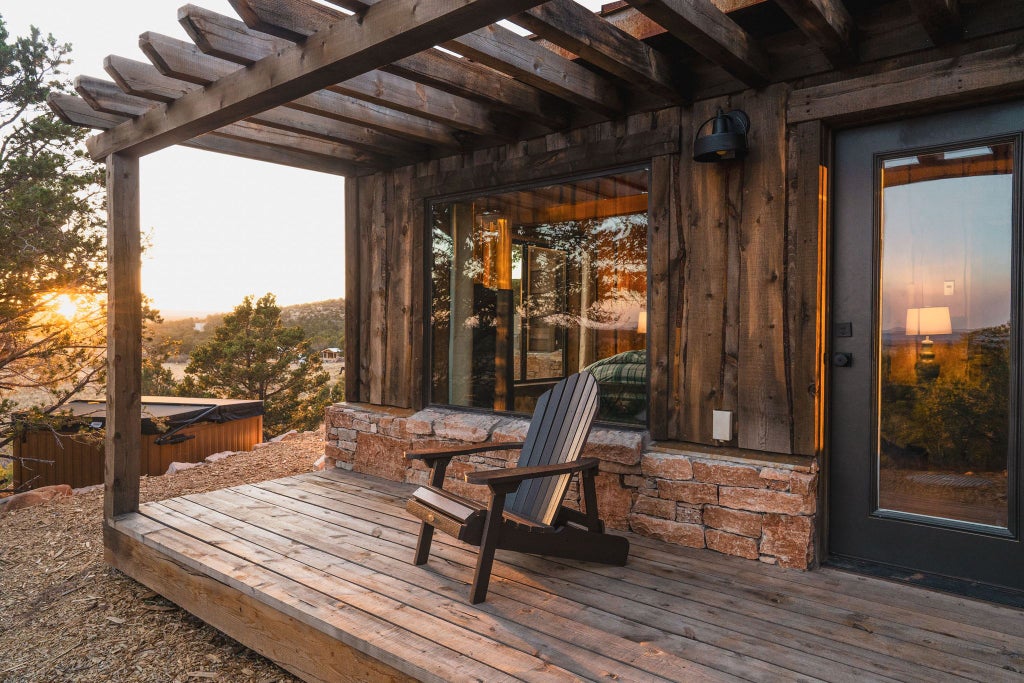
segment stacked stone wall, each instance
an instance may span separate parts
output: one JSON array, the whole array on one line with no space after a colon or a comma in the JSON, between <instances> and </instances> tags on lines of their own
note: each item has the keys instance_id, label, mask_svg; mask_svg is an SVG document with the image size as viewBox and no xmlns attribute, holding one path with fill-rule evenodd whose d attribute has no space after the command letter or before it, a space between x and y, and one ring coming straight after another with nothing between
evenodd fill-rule
<instances>
[{"instance_id":1,"label":"stacked stone wall","mask_svg":"<svg viewBox=\"0 0 1024 683\"><path fill-rule=\"evenodd\" d=\"M608 526L673 543L805 570L813 561L818 472L815 462L758 464L748 458L727 457L710 452L666 448L648 443L645 431L594 428L582 456L600 459L597 489L600 515ZM416 412L338 403L327 410L326 464L393 480L425 485L429 469L419 460L406 460L404 452L444 444L523 441L530 423L523 418L431 408ZM465 472L515 465L518 451L495 451L453 459L447 471L444 488L464 497L486 501L488 488L465 483ZM566 504L580 507L578 483L574 480Z\"/></svg>"}]
</instances>

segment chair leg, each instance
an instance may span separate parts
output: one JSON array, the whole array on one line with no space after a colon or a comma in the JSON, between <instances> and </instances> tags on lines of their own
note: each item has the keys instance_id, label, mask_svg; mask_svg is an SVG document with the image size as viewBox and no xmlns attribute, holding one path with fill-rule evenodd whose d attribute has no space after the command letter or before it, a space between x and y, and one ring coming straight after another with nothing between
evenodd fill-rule
<instances>
[{"instance_id":1,"label":"chair leg","mask_svg":"<svg viewBox=\"0 0 1024 683\"><path fill-rule=\"evenodd\" d=\"M428 559L434 530L433 526L425 522L422 522L414 558L414 565L422 565L426 563Z\"/></svg>"},{"instance_id":2,"label":"chair leg","mask_svg":"<svg viewBox=\"0 0 1024 683\"><path fill-rule=\"evenodd\" d=\"M473 582L470 592L470 603L475 604L483 602L486 598L493 561L503 521L503 510L506 493L502 491L495 491L492 487L492 497L481 543Z\"/></svg>"}]
</instances>

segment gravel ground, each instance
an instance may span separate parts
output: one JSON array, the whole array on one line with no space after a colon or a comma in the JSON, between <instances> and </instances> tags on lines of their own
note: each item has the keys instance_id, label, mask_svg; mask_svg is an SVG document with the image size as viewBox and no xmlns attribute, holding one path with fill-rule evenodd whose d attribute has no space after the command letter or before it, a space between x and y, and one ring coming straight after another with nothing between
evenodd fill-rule
<instances>
[{"instance_id":1,"label":"gravel ground","mask_svg":"<svg viewBox=\"0 0 1024 683\"><path fill-rule=\"evenodd\" d=\"M245 682L296 681L291 675L104 563L101 530L103 491L94 491L5 515L0 522L0 682L110 681L204 681ZM152 501L292 475L312 470L314 461L323 453L324 433L311 432L169 476L142 478L140 500Z\"/></svg>"}]
</instances>

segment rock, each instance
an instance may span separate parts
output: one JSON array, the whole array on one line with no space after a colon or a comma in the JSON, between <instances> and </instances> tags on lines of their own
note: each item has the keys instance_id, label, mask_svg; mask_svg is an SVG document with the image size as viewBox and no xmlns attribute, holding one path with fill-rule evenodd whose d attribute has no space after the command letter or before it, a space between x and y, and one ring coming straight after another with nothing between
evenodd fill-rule
<instances>
[{"instance_id":1,"label":"rock","mask_svg":"<svg viewBox=\"0 0 1024 683\"><path fill-rule=\"evenodd\" d=\"M678 481L658 480L658 491L661 498L693 504L718 504L718 488L715 484L707 483Z\"/></svg>"},{"instance_id":2,"label":"rock","mask_svg":"<svg viewBox=\"0 0 1024 683\"><path fill-rule=\"evenodd\" d=\"M224 459L234 454L233 450L215 453L210 455L205 458L205 462L211 463L219 461Z\"/></svg>"},{"instance_id":3,"label":"rock","mask_svg":"<svg viewBox=\"0 0 1024 683\"><path fill-rule=\"evenodd\" d=\"M706 542L708 548L722 553L742 557L748 559L758 559L759 555L757 543L754 539L725 532L714 529L707 529L705 533Z\"/></svg>"},{"instance_id":4,"label":"rock","mask_svg":"<svg viewBox=\"0 0 1024 683\"><path fill-rule=\"evenodd\" d=\"M325 455L322 455L314 462L313 467L316 470L324 470L326 467L326 461L327 459Z\"/></svg>"},{"instance_id":5,"label":"rock","mask_svg":"<svg viewBox=\"0 0 1024 683\"><path fill-rule=\"evenodd\" d=\"M103 490L105 484L96 484L93 485L72 489L73 495L79 495L99 490Z\"/></svg>"},{"instance_id":6,"label":"rock","mask_svg":"<svg viewBox=\"0 0 1024 683\"><path fill-rule=\"evenodd\" d=\"M762 530L762 515L752 512L747 512L712 506L708 506L704 511L703 521L707 526L734 534L754 538L760 538Z\"/></svg>"},{"instance_id":7,"label":"rock","mask_svg":"<svg viewBox=\"0 0 1024 683\"><path fill-rule=\"evenodd\" d=\"M199 465L199 463L172 462L168 468L166 475L172 475L185 470L193 468Z\"/></svg>"},{"instance_id":8,"label":"rock","mask_svg":"<svg viewBox=\"0 0 1024 683\"><path fill-rule=\"evenodd\" d=\"M695 480L705 482L730 486L757 488L762 488L766 487L766 481L761 478L760 473L756 468L723 463L712 463L696 460L693 464L693 476Z\"/></svg>"},{"instance_id":9,"label":"rock","mask_svg":"<svg viewBox=\"0 0 1024 683\"><path fill-rule=\"evenodd\" d=\"M641 466L644 476L673 480L689 480L693 478L693 469L692 462L683 456L671 454L647 453L642 456Z\"/></svg>"},{"instance_id":10,"label":"rock","mask_svg":"<svg viewBox=\"0 0 1024 683\"><path fill-rule=\"evenodd\" d=\"M705 548L704 528L698 525L671 521L639 514L630 514L629 523L632 530L637 533L670 543L691 547L700 548Z\"/></svg>"},{"instance_id":11,"label":"rock","mask_svg":"<svg viewBox=\"0 0 1024 683\"><path fill-rule=\"evenodd\" d=\"M66 484L61 484L43 487L10 496L2 501L3 506L0 510L0 516L17 510L36 506L53 500L73 496L72 488Z\"/></svg>"}]
</instances>

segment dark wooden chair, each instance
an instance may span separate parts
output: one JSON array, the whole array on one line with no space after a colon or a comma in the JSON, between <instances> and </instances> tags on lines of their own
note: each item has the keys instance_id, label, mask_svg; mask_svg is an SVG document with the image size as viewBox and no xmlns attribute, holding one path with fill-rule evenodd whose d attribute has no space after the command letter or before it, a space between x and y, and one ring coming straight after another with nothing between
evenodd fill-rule
<instances>
[{"instance_id":1,"label":"dark wooden chair","mask_svg":"<svg viewBox=\"0 0 1024 683\"><path fill-rule=\"evenodd\" d=\"M424 460L431 468L429 485L416 490L406 509L422 521L414 562L417 566L427 562L435 527L464 542L480 547L470 598L474 604L485 600L495 551L501 549L618 565L625 565L630 547L626 538L605 534L603 524L598 516L595 483L598 461L592 458L579 459L599 405L598 384L592 375L585 371L564 379L539 398L526 439L523 443L488 443L406 452L406 458ZM516 467L467 473L465 481L490 487L490 505L484 505L443 490L444 475L449 462L454 456L510 449L522 449ZM561 505L574 473L581 473L585 513Z\"/></svg>"}]
</instances>

